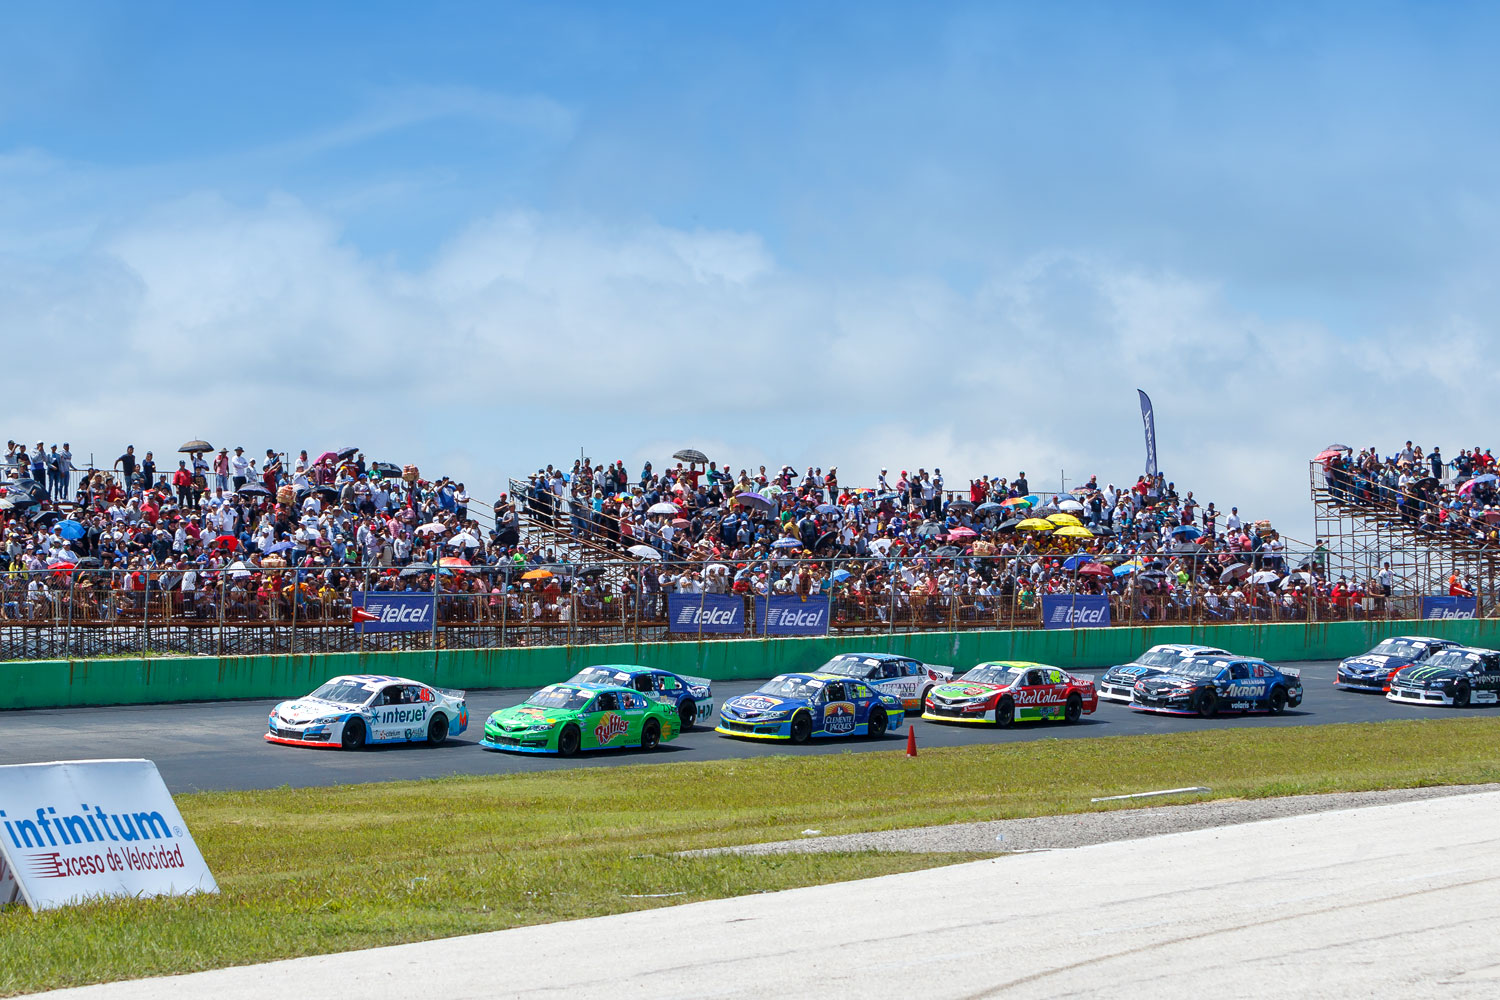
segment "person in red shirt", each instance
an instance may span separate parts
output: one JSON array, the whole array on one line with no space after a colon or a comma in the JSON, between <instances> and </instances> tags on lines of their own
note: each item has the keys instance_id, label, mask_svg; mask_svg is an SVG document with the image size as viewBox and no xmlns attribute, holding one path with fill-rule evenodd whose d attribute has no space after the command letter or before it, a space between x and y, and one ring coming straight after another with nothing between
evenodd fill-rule
<instances>
[{"instance_id":1,"label":"person in red shirt","mask_svg":"<svg viewBox=\"0 0 1500 1000\"><path fill-rule=\"evenodd\" d=\"M191 499L192 473L187 469L185 461L179 461L179 468L174 472L172 481L178 496L178 503L181 508L186 509L190 506Z\"/></svg>"}]
</instances>

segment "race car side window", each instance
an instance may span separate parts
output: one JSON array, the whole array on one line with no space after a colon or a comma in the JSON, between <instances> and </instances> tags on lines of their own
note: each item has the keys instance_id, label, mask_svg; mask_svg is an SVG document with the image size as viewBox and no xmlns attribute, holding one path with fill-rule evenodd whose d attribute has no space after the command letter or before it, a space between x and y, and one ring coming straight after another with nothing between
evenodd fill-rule
<instances>
[{"instance_id":1,"label":"race car side window","mask_svg":"<svg viewBox=\"0 0 1500 1000\"><path fill-rule=\"evenodd\" d=\"M824 692L824 700L828 702L842 701L846 700L845 685L841 682L829 684Z\"/></svg>"},{"instance_id":2,"label":"race car side window","mask_svg":"<svg viewBox=\"0 0 1500 1000\"><path fill-rule=\"evenodd\" d=\"M1049 683L1054 684L1059 684L1064 683L1064 679L1062 671L1057 669L1052 669L1047 672L1048 674Z\"/></svg>"},{"instance_id":3,"label":"race car side window","mask_svg":"<svg viewBox=\"0 0 1500 1000\"><path fill-rule=\"evenodd\" d=\"M1239 663L1231 664L1231 679L1236 680L1241 680L1248 679L1250 675L1249 667L1245 664Z\"/></svg>"},{"instance_id":4,"label":"race car side window","mask_svg":"<svg viewBox=\"0 0 1500 1000\"><path fill-rule=\"evenodd\" d=\"M1028 686L1039 686L1047 683L1044 672L1040 670L1032 670L1027 673L1025 683Z\"/></svg>"},{"instance_id":5,"label":"race car side window","mask_svg":"<svg viewBox=\"0 0 1500 1000\"><path fill-rule=\"evenodd\" d=\"M915 661L907 660L904 664L906 676L923 676L925 672L922 664Z\"/></svg>"},{"instance_id":6,"label":"race car side window","mask_svg":"<svg viewBox=\"0 0 1500 1000\"><path fill-rule=\"evenodd\" d=\"M901 676L900 665L892 662L887 662L880 665L877 676L881 679L889 679Z\"/></svg>"},{"instance_id":7,"label":"race car side window","mask_svg":"<svg viewBox=\"0 0 1500 1000\"><path fill-rule=\"evenodd\" d=\"M593 707L593 711L610 711L619 709L618 698L615 692L603 692L598 696Z\"/></svg>"},{"instance_id":8,"label":"race car side window","mask_svg":"<svg viewBox=\"0 0 1500 1000\"><path fill-rule=\"evenodd\" d=\"M655 675L647 674L640 674L635 677L633 686L638 690L643 691L649 691L653 690L653 682L658 679Z\"/></svg>"},{"instance_id":9,"label":"race car side window","mask_svg":"<svg viewBox=\"0 0 1500 1000\"><path fill-rule=\"evenodd\" d=\"M680 686L676 677L659 673L656 677L662 691L677 691Z\"/></svg>"}]
</instances>

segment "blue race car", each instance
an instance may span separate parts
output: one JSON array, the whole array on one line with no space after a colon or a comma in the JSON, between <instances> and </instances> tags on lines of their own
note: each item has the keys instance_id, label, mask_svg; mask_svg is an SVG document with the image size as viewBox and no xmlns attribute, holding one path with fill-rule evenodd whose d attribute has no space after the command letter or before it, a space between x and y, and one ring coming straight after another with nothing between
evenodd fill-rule
<instances>
[{"instance_id":1,"label":"blue race car","mask_svg":"<svg viewBox=\"0 0 1500 1000\"><path fill-rule=\"evenodd\" d=\"M1380 693L1388 690L1397 672L1403 668L1425 662L1436 653L1460 645L1450 640L1415 636L1399 636L1385 639L1369 652L1342 660L1336 673L1335 686L1347 690L1355 690Z\"/></svg>"},{"instance_id":2,"label":"blue race car","mask_svg":"<svg viewBox=\"0 0 1500 1000\"><path fill-rule=\"evenodd\" d=\"M761 686L756 692L728 699L722 707L716 732L728 736L788 741L799 745L813 738L832 738L869 735L877 738L904 725L902 699L875 691L865 682L838 676L795 673L777 676Z\"/></svg>"},{"instance_id":3,"label":"blue race car","mask_svg":"<svg viewBox=\"0 0 1500 1000\"><path fill-rule=\"evenodd\" d=\"M630 688L671 706L677 711L682 731L686 732L697 723L706 723L714 714L711 686L709 679L682 676L669 671L637 665L610 665L587 666L567 682L573 684L594 684Z\"/></svg>"},{"instance_id":4,"label":"blue race car","mask_svg":"<svg viewBox=\"0 0 1500 1000\"><path fill-rule=\"evenodd\" d=\"M1304 693L1299 670L1274 667L1259 658L1225 656L1192 657L1182 661L1167 673L1142 679L1135 685L1130 707L1137 710L1171 714L1211 717L1224 710L1244 713L1265 712L1276 714L1300 704Z\"/></svg>"},{"instance_id":5,"label":"blue race car","mask_svg":"<svg viewBox=\"0 0 1500 1000\"><path fill-rule=\"evenodd\" d=\"M1187 644L1160 644L1152 647L1129 664L1113 666L1102 675L1098 688L1098 696L1103 699L1126 703L1131 702L1135 683L1142 679L1166 673L1184 658L1195 656L1228 656L1227 652L1216 647Z\"/></svg>"}]
</instances>

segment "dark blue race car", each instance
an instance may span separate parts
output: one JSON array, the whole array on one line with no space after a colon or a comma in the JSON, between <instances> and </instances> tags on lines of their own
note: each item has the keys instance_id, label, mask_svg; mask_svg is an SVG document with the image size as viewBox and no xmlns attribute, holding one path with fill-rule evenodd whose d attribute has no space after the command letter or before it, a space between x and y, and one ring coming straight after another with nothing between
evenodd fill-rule
<instances>
[{"instance_id":1,"label":"dark blue race car","mask_svg":"<svg viewBox=\"0 0 1500 1000\"><path fill-rule=\"evenodd\" d=\"M1142 679L1135 685L1131 703L1133 709L1160 713L1212 717L1221 711L1278 713L1300 704L1304 693L1299 670L1274 667L1261 659L1230 656L1204 656L1185 659L1167 673Z\"/></svg>"},{"instance_id":2,"label":"dark blue race car","mask_svg":"<svg viewBox=\"0 0 1500 1000\"><path fill-rule=\"evenodd\" d=\"M751 694L730 698L723 705L716 731L722 735L803 743L813 738L863 736L879 737L904 725L904 712L900 698L873 690L867 683L838 676L796 673L776 676Z\"/></svg>"},{"instance_id":3,"label":"dark blue race car","mask_svg":"<svg viewBox=\"0 0 1500 1000\"><path fill-rule=\"evenodd\" d=\"M1335 686L1342 689L1375 692L1387 691L1394 676L1402 668L1425 662L1437 652L1458 646L1454 641L1420 636L1398 636L1384 640L1367 653L1343 659L1336 673Z\"/></svg>"},{"instance_id":4,"label":"dark blue race car","mask_svg":"<svg viewBox=\"0 0 1500 1000\"><path fill-rule=\"evenodd\" d=\"M681 727L684 732L692 728L695 723L706 723L714 717L711 683L708 679L682 676L669 671L637 665L610 664L586 667L567 682L573 684L591 684L626 687L645 694L657 701L671 705L677 710Z\"/></svg>"}]
</instances>

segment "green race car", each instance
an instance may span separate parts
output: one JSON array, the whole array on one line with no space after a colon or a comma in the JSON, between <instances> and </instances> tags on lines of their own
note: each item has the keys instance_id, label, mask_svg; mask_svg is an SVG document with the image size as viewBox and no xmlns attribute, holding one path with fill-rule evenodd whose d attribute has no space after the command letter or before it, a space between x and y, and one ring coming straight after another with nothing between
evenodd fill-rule
<instances>
[{"instance_id":1,"label":"green race car","mask_svg":"<svg viewBox=\"0 0 1500 1000\"><path fill-rule=\"evenodd\" d=\"M550 685L533 694L522 704L494 712L486 722L480 746L486 749L571 756L582 750L635 748L651 749L680 734L680 722L676 708L625 687L605 684L568 682Z\"/></svg>"}]
</instances>

